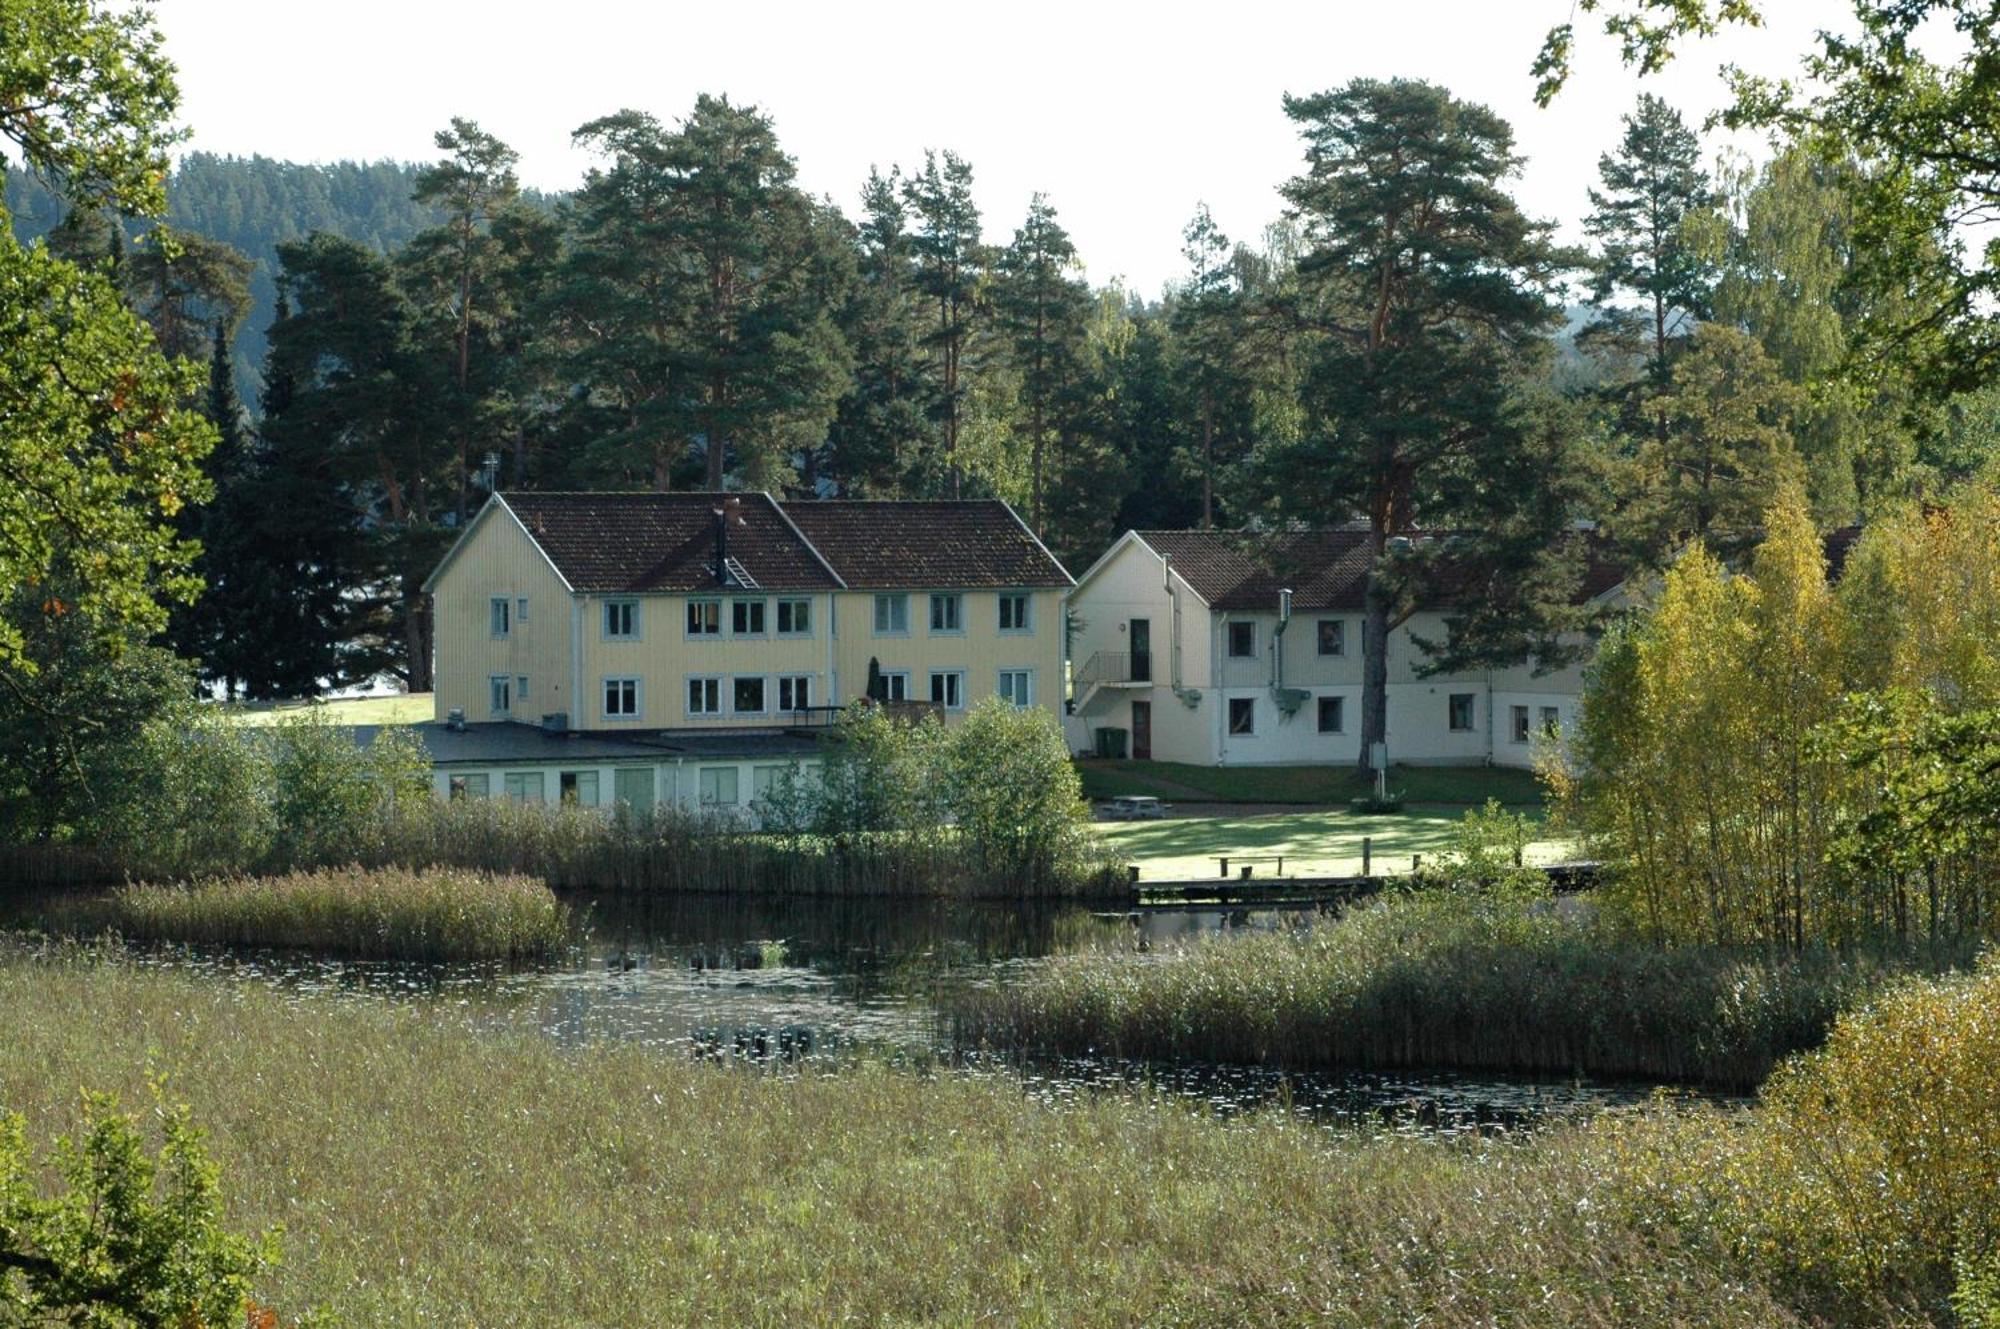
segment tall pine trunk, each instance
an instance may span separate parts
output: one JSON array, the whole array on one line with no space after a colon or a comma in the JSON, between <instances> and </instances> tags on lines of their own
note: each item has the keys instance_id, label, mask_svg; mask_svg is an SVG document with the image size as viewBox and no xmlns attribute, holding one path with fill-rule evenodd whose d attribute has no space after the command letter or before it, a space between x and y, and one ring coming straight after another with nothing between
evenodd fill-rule
<instances>
[{"instance_id":1,"label":"tall pine trunk","mask_svg":"<svg viewBox=\"0 0 2000 1329\"><path fill-rule=\"evenodd\" d=\"M1364 776L1372 775L1372 756L1376 743L1386 743L1387 663L1387 645L1390 627L1390 594L1381 574L1381 564L1386 548L1386 530L1378 517L1370 526L1370 568L1367 585L1362 640L1363 678L1361 701L1361 740L1356 769Z\"/></svg>"}]
</instances>

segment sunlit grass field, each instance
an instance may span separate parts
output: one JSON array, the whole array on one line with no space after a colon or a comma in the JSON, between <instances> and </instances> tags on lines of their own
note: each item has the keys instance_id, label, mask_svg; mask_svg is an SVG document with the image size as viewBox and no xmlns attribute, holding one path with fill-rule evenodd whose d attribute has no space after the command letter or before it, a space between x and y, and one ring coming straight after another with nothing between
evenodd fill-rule
<instances>
[{"instance_id":1,"label":"sunlit grass field","mask_svg":"<svg viewBox=\"0 0 2000 1329\"><path fill-rule=\"evenodd\" d=\"M1154 761L1086 759L1076 762L1087 797L1106 798L1122 794L1154 795L1168 801L1343 805L1350 799L1373 793L1373 785L1347 765L1273 766L1260 765L1213 767ZM1393 767L1388 786L1409 803L1478 806L1492 799L1517 807L1540 806L1545 793L1533 771L1502 767L1455 767L1399 766Z\"/></svg>"},{"instance_id":2,"label":"sunlit grass field","mask_svg":"<svg viewBox=\"0 0 2000 1329\"><path fill-rule=\"evenodd\" d=\"M1462 814L1456 810L1424 810L1385 816L1363 816L1344 811L1307 812L1233 818L1190 817L1102 824L1099 829L1122 861L1139 865L1142 880L1189 880L1219 877L1218 855L1284 855L1286 876L1354 876L1363 872L1362 838L1372 839L1372 871L1385 875L1410 871L1413 854L1432 859L1449 847ZM1570 856L1574 847L1565 839L1552 838L1535 840L1524 854L1529 863L1557 862ZM1278 865L1260 861L1252 865L1256 876L1273 875Z\"/></svg>"},{"instance_id":3,"label":"sunlit grass field","mask_svg":"<svg viewBox=\"0 0 2000 1329\"><path fill-rule=\"evenodd\" d=\"M327 722L338 725L398 725L422 723L433 719L434 694L424 692L331 700L321 703ZM252 727L271 726L309 709L315 703L303 702L235 703L220 707L222 713L235 723Z\"/></svg>"}]
</instances>

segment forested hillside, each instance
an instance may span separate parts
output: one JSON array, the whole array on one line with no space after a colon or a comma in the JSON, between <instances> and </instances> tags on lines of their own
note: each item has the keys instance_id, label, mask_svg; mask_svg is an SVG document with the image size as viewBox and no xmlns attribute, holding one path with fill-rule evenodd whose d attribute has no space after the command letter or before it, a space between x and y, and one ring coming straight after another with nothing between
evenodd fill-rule
<instances>
[{"instance_id":1,"label":"forested hillside","mask_svg":"<svg viewBox=\"0 0 2000 1329\"><path fill-rule=\"evenodd\" d=\"M279 244L320 231L340 236L388 254L440 219L439 210L413 200L413 181L419 166L385 161L302 164L256 156L245 158L194 152L183 158L168 179L166 223L238 249L254 266L248 283L252 303L233 340L239 392L254 409L276 301ZM5 170L5 204L13 219L15 235L24 242L39 239L60 225L67 209L59 196L35 178L17 170ZM128 239L136 239L154 223L128 223Z\"/></svg>"}]
</instances>

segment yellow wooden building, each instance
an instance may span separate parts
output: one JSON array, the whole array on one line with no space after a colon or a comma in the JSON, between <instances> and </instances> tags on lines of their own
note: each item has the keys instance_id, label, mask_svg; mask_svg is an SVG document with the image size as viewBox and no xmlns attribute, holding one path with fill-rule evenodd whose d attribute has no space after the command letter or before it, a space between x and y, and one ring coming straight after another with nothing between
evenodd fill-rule
<instances>
[{"instance_id":1,"label":"yellow wooden building","mask_svg":"<svg viewBox=\"0 0 2000 1329\"><path fill-rule=\"evenodd\" d=\"M426 582L435 620L435 722L423 728L445 792L605 804L614 799L744 808L788 765L811 761L822 733L845 705L869 695L895 706L934 708L948 722L986 696L1063 712L1064 596L1073 579L1003 501L780 501L765 493L514 493L494 494Z\"/></svg>"}]
</instances>

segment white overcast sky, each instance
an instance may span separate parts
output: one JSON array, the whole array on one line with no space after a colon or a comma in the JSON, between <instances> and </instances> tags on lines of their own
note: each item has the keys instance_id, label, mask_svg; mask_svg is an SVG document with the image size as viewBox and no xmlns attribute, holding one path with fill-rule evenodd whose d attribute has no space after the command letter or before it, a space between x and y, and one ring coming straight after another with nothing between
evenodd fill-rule
<instances>
[{"instance_id":1,"label":"white overcast sky","mask_svg":"<svg viewBox=\"0 0 2000 1329\"><path fill-rule=\"evenodd\" d=\"M1428 78L1509 118L1527 162L1516 191L1531 213L1560 221L1572 240L1600 154L1614 143L1641 84L1581 14L1576 75L1553 109L1534 108L1529 68L1547 27L1571 15L1572 0L1403 0L1130 4L1012 0L1008 3L615 3L610 0L393 0L160 0L156 13L181 74L185 116L199 150L309 161L434 158L431 135L453 115L467 115L517 148L523 182L553 191L575 186L590 159L569 144L576 125L625 106L675 121L706 90L767 110L808 191L833 197L851 216L869 165L919 164L925 148L951 148L971 161L988 240L1005 242L1037 189L1050 195L1097 284L1118 278L1150 298L1180 272L1180 228L1202 200L1233 239L1253 240L1282 210L1276 187L1299 167L1299 141L1281 112L1281 94L1321 91L1357 76ZM1846 26L1847 0L1764 0L1766 24L1693 45L1648 85L1697 121L1723 100L1717 66L1729 60L1761 73L1792 74L1818 26Z\"/></svg>"}]
</instances>

